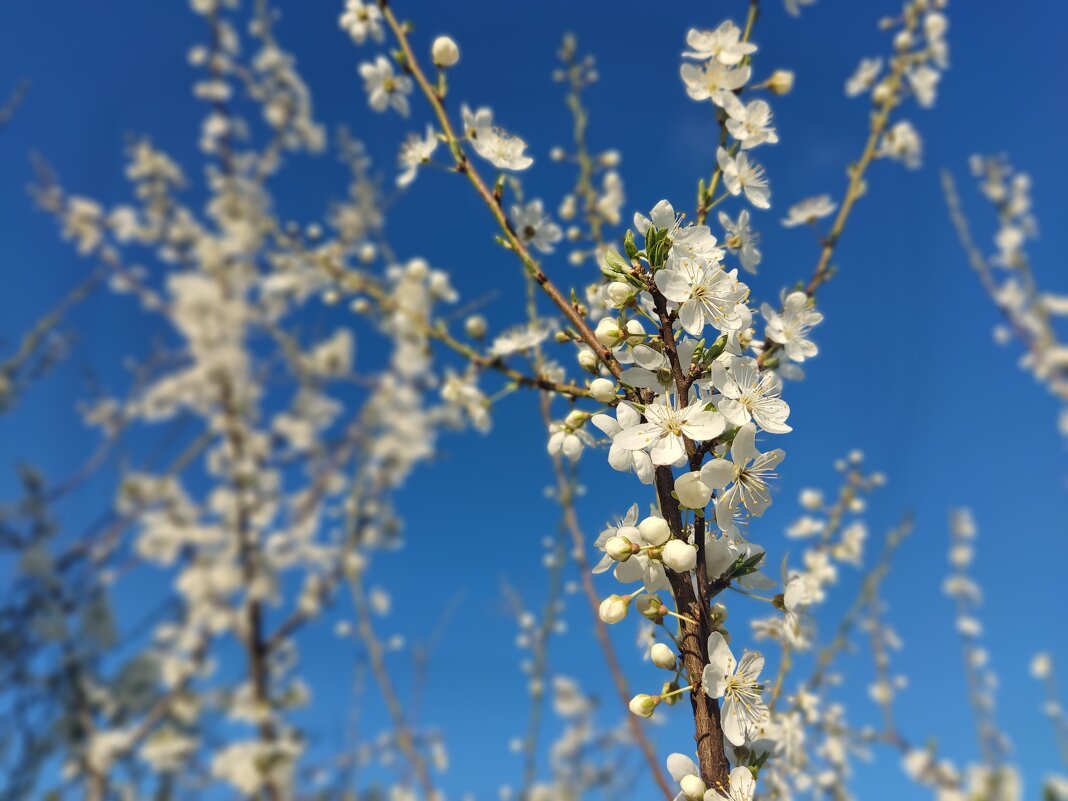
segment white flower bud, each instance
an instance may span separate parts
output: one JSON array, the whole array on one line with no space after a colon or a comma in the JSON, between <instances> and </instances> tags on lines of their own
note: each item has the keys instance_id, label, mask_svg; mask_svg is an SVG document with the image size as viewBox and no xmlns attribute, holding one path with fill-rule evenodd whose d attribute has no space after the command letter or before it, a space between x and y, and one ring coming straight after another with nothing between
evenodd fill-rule
<instances>
[{"instance_id":1,"label":"white flower bud","mask_svg":"<svg viewBox=\"0 0 1068 801\"><path fill-rule=\"evenodd\" d=\"M592 398L602 403L609 403L616 398L616 386L614 382L608 379L602 378L597 378L590 382L589 389Z\"/></svg>"},{"instance_id":2,"label":"white flower bud","mask_svg":"<svg viewBox=\"0 0 1068 801\"><path fill-rule=\"evenodd\" d=\"M626 562L633 554L632 544L630 540L620 536L614 536L605 541L605 552L614 560L618 562Z\"/></svg>"},{"instance_id":3,"label":"white flower bud","mask_svg":"<svg viewBox=\"0 0 1068 801\"><path fill-rule=\"evenodd\" d=\"M600 619L607 624L614 624L623 620L627 614L630 599L617 594L613 594L604 599L600 604L598 612Z\"/></svg>"},{"instance_id":4,"label":"white flower bud","mask_svg":"<svg viewBox=\"0 0 1068 801\"><path fill-rule=\"evenodd\" d=\"M628 284L624 282L613 282L608 285L606 292L608 298L614 307L621 307L627 304L636 291Z\"/></svg>"},{"instance_id":5,"label":"white flower bud","mask_svg":"<svg viewBox=\"0 0 1068 801\"><path fill-rule=\"evenodd\" d=\"M1041 652L1035 655L1031 663L1030 671L1033 678L1041 680L1047 679L1052 674L1052 660L1048 653Z\"/></svg>"},{"instance_id":6,"label":"white flower bud","mask_svg":"<svg viewBox=\"0 0 1068 801\"><path fill-rule=\"evenodd\" d=\"M592 350L586 349L581 349L578 353L577 359L580 366L588 372L595 374L598 372L600 361L598 357Z\"/></svg>"},{"instance_id":7,"label":"white flower bud","mask_svg":"<svg viewBox=\"0 0 1068 801\"><path fill-rule=\"evenodd\" d=\"M474 338L479 339L486 335L487 325L485 318L480 315L470 315L465 321L465 330L468 336Z\"/></svg>"},{"instance_id":8,"label":"white flower bud","mask_svg":"<svg viewBox=\"0 0 1068 801\"><path fill-rule=\"evenodd\" d=\"M683 777L680 781L680 789L688 801L701 801L707 788L703 780L698 775L690 774Z\"/></svg>"},{"instance_id":9,"label":"white flower bud","mask_svg":"<svg viewBox=\"0 0 1068 801\"><path fill-rule=\"evenodd\" d=\"M608 150L600 155L599 160L602 167L609 168L613 168L619 165L621 161L621 155L619 151L615 150Z\"/></svg>"},{"instance_id":10,"label":"white flower bud","mask_svg":"<svg viewBox=\"0 0 1068 801\"><path fill-rule=\"evenodd\" d=\"M670 539L671 533L667 521L660 517L651 516L644 519L640 522L638 527L642 538L648 545L657 546L663 545Z\"/></svg>"},{"instance_id":11,"label":"white flower bud","mask_svg":"<svg viewBox=\"0 0 1068 801\"><path fill-rule=\"evenodd\" d=\"M679 501L682 506L693 509L703 509L709 502L711 498L712 488L701 481L701 471L693 471L680 476L675 480L674 489Z\"/></svg>"},{"instance_id":12,"label":"white flower bud","mask_svg":"<svg viewBox=\"0 0 1068 801\"><path fill-rule=\"evenodd\" d=\"M823 495L821 491L817 489L807 488L801 491L800 496L800 503L802 507L808 510L817 510L821 508L823 504Z\"/></svg>"},{"instance_id":13,"label":"white flower bud","mask_svg":"<svg viewBox=\"0 0 1068 801\"><path fill-rule=\"evenodd\" d=\"M645 339L646 333L641 321L633 319L626 322L626 332L628 340L633 344L641 341Z\"/></svg>"},{"instance_id":14,"label":"white flower bud","mask_svg":"<svg viewBox=\"0 0 1068 801\"><path fill-rule=\"evenodd\" d=\"M606 347L611 347L616 345L623 339L623 335L616 320L610 317L606 317L599 321L594 332L596 338L599 343Z\"/></svg>"},{"instance_id":15,"label":"white flower bud","mask_svg":"<svg viewBox=\"0 0 1068 801\"><path fill-rule=\"evenodd\" d=\"M927 38L933 40L940 39L945 33L948 27L948 21L945 15L936 12L932 12L925 15L923 23L924 31Z\"/></svg>"},{"instance_id":16,"label":"white flower bud","mask_svg":"<svg viewBox=\"0 0 1068 801\"><path fill-rule=\"evenodd\" d=\"M371 263L377 256L377 247L372 243L366 243L359 249L358 256L361 261L365 263Z\"/></svg>"},{"instance_id":17,"label":"white flower bud","mask_svg":"<svg viewBox=\"0 0 1068 801\"><path fill-rule=\"evenodd\" d=\"M574 430L575 429L581 428L590 417L589 413L578 409L574 409L569 413L565 419L565 423L567 427Z\"/></svg>"},{"instance_id":18,"label":"white flower bud","mask_svg":"<svg viewBox=\"0 0 1068 801\"><path fill-rule=\"evenodd\" d=\"M726 606L719 602L714 602L710 608L711 618L714 623L721 624L728 618L728 611Z\"/></svg>"},{"instance_id":19,"label":"white flower bud","mask_svg":"<svg viewBox=\"0 0 1068 801\"><path fill-rule=\"evenodd\" d=\"M553 161L563 161L566 157L566 151L561 146L554 146L550 151L549 157Z\"/></svg>"},{"instance_id":20,"label":"white flower bud","mask_svg":"<svg viewBox=\"0 0 1068 801\"><path fill-rule=\"evenodd\" d=\"M638 694L633 697L628 705L630 711L634 714L641 717L648 718L652 716L658 702L656 698L647 694Z\"/></svg>"},{"instance_id":21,"label":"white flower bud","mask_svg":"<svg viewBox=\"0 0 1068 801\"><path fill-rule=\"evenodd\" d=\"M663 643L655 643L650 649L649 654L650 660L658 667L665 669L673 670L676 666L676 654L670 647Z\"/></svg>"},{"instance_id":22,"label":"white flower bud","mask_svg":"<svg viewBox=\"0 0 1068 801\"><path fill-rule=\"evenodd\" d=\"M767 82L768 88L773 94L780 95L788 94L793 88L795 77L793 71L779 69L774 71Z\"/></svg>"},{"instance_id":23,"label":"white flower bud","mask_svg":"<svg viewBox=\"0 0 1068 801\"><path fill-rule=\"evenodd\" d=\"M439 67L446 68L454 66L459 61L460 53L458 46L454 40L447 36L439 36L432 42L431 52L433 63Z\"/></svg>"},{"instance_id":24,"label":"white flower bud","mask_svg":"<svg viewBox=\"0 0 1068 801\"><path fill-rule=\"evenodd\" d=\"M889 101L893 94L893 90L886 82L882 82L874 88L872 95L873 102L880 105Z\"/></svg>"},{"instance_id":25,"label":"white flower bud","mask_svg":"<svg viewBox=\"0 0 1068 801\"><path fill-rule=\"evenodd\" d=\"M648 619L658 623L663 617L662 609L663 605L658 596L654 594L640 596L638 603L638 608L641 614Z\"/></svg>"},{"instance_id":26,"label":"white flower bud","mask_svg":"<svg viewBox=\"0 0 1068 801\"><path fill-rule=\"evenodd\" d=\"M696 566L697 552L695 547L679 539L672 539L665 544L661 557L663 563L677 573L685 573L691 570Z\"/></svg>"}]
</instances>

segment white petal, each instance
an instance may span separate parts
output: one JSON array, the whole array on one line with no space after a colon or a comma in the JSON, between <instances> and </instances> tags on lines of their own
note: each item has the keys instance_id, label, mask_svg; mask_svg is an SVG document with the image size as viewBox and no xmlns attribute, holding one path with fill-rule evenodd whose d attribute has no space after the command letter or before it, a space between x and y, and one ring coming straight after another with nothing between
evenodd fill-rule
<instances>
[{"instance_id":1,"label":"white petal","mask_svg":"<svg viewBox=\"0 0 1068 801\"><path fill-rule=\"evenodd\" d=\"M735 466L731 461L724 459L714 459L704 464L701 469L702 481L714 489L721 489L731 482L735 477Z\"/></svg>"}]
</instances>

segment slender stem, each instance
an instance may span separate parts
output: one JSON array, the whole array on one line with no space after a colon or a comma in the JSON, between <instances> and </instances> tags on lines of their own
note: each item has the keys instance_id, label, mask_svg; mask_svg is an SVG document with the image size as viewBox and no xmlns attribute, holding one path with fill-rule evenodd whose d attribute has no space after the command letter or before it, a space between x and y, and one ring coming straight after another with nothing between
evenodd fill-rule
<instances>
[{"instance_id":1,"label":"slender stem","mask_svg":"<svg viewBox=\"0 0 1068 801\"><path fill-rule=\"evenodd\" d=\"M391 7L383 0L378 0L383 16L395 37L404 57L403 66L411 75L432 107L456 165L456 170L466 176L497 222L509 247L518 257L533 280L538 284L574 327L577 333L601 360L614 376L619 377L622 369L610 350L599 343L585 318L546 275L540 265L514 231L504 211L499 197L491 190L468 158L444 108L442 96L428 80L412 50L405 28L397 19Z\"/></svg>"},{"instance_id":2,"label":"slender stem","mask_svg":"<svg viewBox=\"0 0 1068 801\"><path fill-rule=\"evenodd\" d=\"M888 125L891 113L900 104L904 73L911 62L908 53L902 53L893 59L890 73L885 82L887 89L885 96L877 105L872 115L868 138L860 157L849 169L849 178L842 202L830 231L824 239L814 271L804 289L805 294L811 297L832 275L830 262L856 203L865 192L864 178L868 168L877 155L880 140ZM763 366L769 358L780 350L782 345L765 339L764 348L758 359L758 364ZM907 15L905 31L913 32L917 24L916 15Z\"/></svg>"},{"instance_id":3,"label":"slender stem","mask_svg":"<svg viewBox=\"0 0 1068 801\"><path fill-rule=\"evenodd\" d=\"M349 584L357 616L357 632L367 650L371 669L394 725L397 743L414 771L428 801L438 797L425 759L415 746L415 741L409 726L393 680L385 661L385 651L373 628L370 610L361 576L357 573L351 577Z\"/></svg>"}]
</instances>

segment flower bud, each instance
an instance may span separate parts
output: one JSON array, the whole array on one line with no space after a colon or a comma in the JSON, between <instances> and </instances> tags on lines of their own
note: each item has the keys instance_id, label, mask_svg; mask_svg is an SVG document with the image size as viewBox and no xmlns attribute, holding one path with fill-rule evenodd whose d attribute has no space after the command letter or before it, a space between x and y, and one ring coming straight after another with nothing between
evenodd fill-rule
<instances>
[{"instance_id":1,"label":"flower bud","mask_svg":"<svg viewBox=\"0 0 1068 801\"><path fill-rule=\"evenodd\" d=\"M602 153L599 158L599 161L602 167L609 168L613 168L619 165L621 161L621 155L619 151L615 150L609 150Z\"/></svg>"},{"instance_id":2,"label":"flower bud","mask_svg":"<svg viewBox=\"0 0 1068 801\"><path fill-rule=\"evenodd\" d=\"M801 491L800 496L800 503L802 507L808 510L817 510L821 508L823 504L823 495L821 491L817 489L807 488Z\"/></svg>"},{"instance_id":3,"label":"flower bud","mask_svg":"<svg viewBox=\"0 0 1068 801\"><path fill-rule=\"evenodd\" d=\"M663 549L661 557L663 563L677 573L685 573L691 570L696 566L697 552L695 547L679 539L672 539L667 542Z\"/></svg>"},{"instance_id":4,"label":"flower bud","mask_svg":"<svg viewBox=\"0 0 1068 801\"><path fill-rule=\"evenodd\" d=\"M884 104L890 100L893 94L893 90L887 82L882 82L874 88L872 95L873 102L878 105Z\"/></svg>"},{"instance_id":5,"label":"flower bud","mask_svg":"<svg viewBox=\"0 0 1068 801\"><path fill-rule=\"evenodd\" d=\"M468 336L477 339L479 339L486 335L487 325L485 318L480 315L470 315L465 321L465 330Z\"/></svg>"},{"instance_id":6,"label":"flower bud","mask_svg":"<svg viewBox=\"0 0 1068 801\"><path fill-rule=\"evenodd\" d=\"M671 538L671 533L667 521L661 517L650 516L644 519L640 522L638 527L642 538L648 545L659 546L667 542Z\"/></svg>"},{"instance_id":7,"label":"flower bud","mask_svg":"<svg viewBox=\"0 0 1068 801\"><path fill-rule=\"evenodd\" d=\"M778 69L774 71L767 82L768 89L774 94L779 95L783 95L787 94L793 89L795 74L789 70Z\"/></svg>"},{"instance_id":8,"label":"flower bud","mask_svg":"<svg viewBox=\"0 0 1068 801\"><path fill-rule=\"evenodd\" d=\"M597 340L600 344L606 347L612 347L618 344L623 338L623 334L619 327L618 323L614 318L606 317L599 321L594 332Z\"/></svg>"},{"instance_id":9,"label":"flower bud","mask_svg":"<svg viewBox=\"0 0 1068 801\"><path fill-rule=\"evenodd\" d=\"M608 379L602 378L597 378L590 382L589 389L592 398L602 403L609 403L616 398L616 386L614 382Z\"/></svg>"},{"instance_id":10,"label":"flower bud","mask_svg":"<svg viewBox=\"0 0 1068 801\"><path fill-rule=\"evenodd\" d=\"M630 599L616 594L612 594L603 600L599 607L598 613L601 620L608 624L614 624L620 622L626 617L629 605Z\"/></svg>"},{"instance_id":11,"label":"flower bud","mask_svg":"<svg viewBox=\"0 0 1068 801\"><path fill-rule=\"evenodd\" d=\"M447 36L439 36L433 41L431 49L432 60L436 66L443 68L453 67L459 60L460 54L458 46L454 40Z\"/></svg>"},{"instance_id":12,"label":"flower bud","mask_svg":"<svg viewBox=\"0 0 1068 801\"><path fill-rule=\"evenodd\" d=\"M619 308L626 305L630 300L634 294L635 290L628 284L624 282L613 282L608 285L606 292L608 298L614 307Z\"/></svg>"},{"instance_id":13,"label":"flower bud","mask_svg":"<svg viewBox=\"0 0 1068 801\"><path fill-rule=\"evenodd\" d=\"M646 336L645 330L640 320L633 319L626 322L626 334L628 341L634 344L643 340Z\"/></svg>"},{"instance_id":14,"label":"flower bud","mask_svg":"<svg viewBox=\"0 0 1068 801\"><path fill-rule=\"evenodd\" d=\"M587 349L583 349L579 351L577 358L579 365L588 372L595 374L598 372L600 361L598 357L592 350Z\"/></svg>"},{"instance_id":15,"label":"flower bud","mask_svg":"<svg viewBox=\"0 0 1068 801\"><path fill-rule=\"evenodd\" d=\"M658 642L651 647L649 653L650 660L658 667L665 669L673 670L676 666L676 654L670 647L663 643Z\"/></svg>"},{"instance_id":16,"label":"flower bud","mask_svg":"<svg viewBox=\"0 0 1068 801\"><path fill-rule=\"evenodd\" d=\"M703 509L709 502L711 498L712 488L708 485L701 481L701 471L693 471L680 476L675 480L674 487L677 498L682 506L693 509Z\"/></svg>"},{"instance_id":17,"label":"flower bud","mask_svg":"<svg viewBox=\"0 0 1068 801\"><path fill-rule=\"evenodd\" d=\"M705 793L708 788L700 776L694 774L690 774L683 777L680 781L680 788L683 794L688 801L701 801Z\"/></svg>"},{"instance_id":18,"label":"flower bud","mask_svg":"<svg viewBox=\"0 0 1068 801\"><path fill-rule=\"evenodd\" d=\"M620 536L612 536L605 543L605 552L614 560L618 562L626 562L633 554L632 544L630 540Z\"/></svg>"},{"instance_id":19,"label":"flower bud","mask_svg":"<svg viewBox=\"0 0 1068 801\"><path fill-rule=\"evenodd\" d=\"M638 608L642 615L653 622L658 623L663 619L665 608L657 595L645 595L640 598L638 602Z\"/></svg>"},{"instance_id":20,"label":"flower bud","mask_svg":"<svg viewBox=\"0 0 1068 801\"><path fill-rule=\"evenodd\" d=\"M638 694L633 697L628 705L630 711L634 714L641 717L647 718L651 717L659 701L656 697L646 694Z\"/></svg>"},{"instance_id":21,"label":"flower bud","mask_svg":"<svg viewBox=\"0 0 1068 801\"><path fill-rule=\"evenodd\" d=\"M578 409L574 409L569 413L565 419L565 423L567 427L573 430L581 428L590 417L591 415L587 412Z\"/></svg>"},{"instance_id":22,"label":"flower bud","mask_svg":"<svg viewBox=\"0 0 1068 801\"><path fill-rule=\"evenodd\" d=\"M566 151L562 147L556 146L550 150L550 159L557 162L562 161L566 158ZM562 213L561 216L565 216Z\"/></svg>"}]
</instances>

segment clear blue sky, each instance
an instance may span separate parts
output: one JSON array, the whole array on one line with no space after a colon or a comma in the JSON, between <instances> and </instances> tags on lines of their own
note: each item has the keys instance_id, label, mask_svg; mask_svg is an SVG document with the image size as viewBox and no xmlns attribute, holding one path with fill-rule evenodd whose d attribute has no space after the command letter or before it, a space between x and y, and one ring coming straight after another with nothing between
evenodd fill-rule
<instances>
[{"instance_id":1,"label":"clear blue sky","mask_svg":"<svg viewBox=\"0 0 1068 801\"><path fill-rule=\"evenodd\" d=\"M1002 682L999 719L1013 740L1031 797L1057 759L1027 663L1042 648L1068 668L1068 647L1061 618L1068 509L1068 459L1054 427L1056 405L990 337L997 317L959 251L939 191L937 168L954 170L981 240L993 223L965 173L969 153L1006 151L1035 178L1034 199L1043 235L1031 250L1040 282L1068 292L1062 187L1068 184L1068 111L1054 55L1062 45L1068 6L1042 1L956 0L949 9L952 65L933 111L908 111L926 141L924 170L879 163L836 255L842 273L819 298L827 319L815 334L822 351L805 382L787 387L795 432L778 441L788 452L776 503L754 535L779 561L799 488L814 484L833 489L832 460L859 446L891 482L872 504L871 525L878 533L911 508L918 531L902 552L886 589L911 683L897 705L902 729L918 742L933 738L956 760L975 757L950 603L941 594L949 506L972 505L981 528L977 574L986 591L987 644ZM91 267L58 240L52 220L34 210L26 194L32 148L44 154L69 189L113 203L127 198L121 151L125 134L148 134L199 179L195 147L201 106L192 99L185 50L205 35L184 2L8 0L0 11L0 94L25 75L33 87L14 120L0 135L0 217L4 248L0 327L5 349ZM440 605L461 589L462 606L435 658L420 718L446 731L454 760L444 788L492 799L500 783L517 783L521 766L505 744L524 730L528 706L511 620L501 613L498 581L505 577L535 605L545 590L538 540L555 529L555 509L541 494L550 477L533 398L514 398L500 407L491 436L446 437L439 462L419 472L400 498L410 536L406 551L381 558L379 582L396 596L392 625L412 636L433 630ZM527 192L555 207L572 174L547 158L550 147L570 141L560 86L550 81L559 36L569 29L598 60L603 80L589 92L592 145L622 150L628 212L647 209L664 196L687 207L713 155L710 108L687 99L677 73L686 29L744 17L743 1L657 7L639 3L473 0L457 3L397 0L397 14L416 20L418 48L443 31L457 38L464 56L452 79L452 97L493 107L501 123L526 138L537 163L524 177ZM874 20L899 8L898 0L820 0L798 22L771 0L756 30L758 75L782 66L797 71L796 91L773 102L781 143L760 152L772 184L772 211L757 215L765 256L753 293L765 299L812 270L816 246L806 231L780 229L777 222L789 204L813 193L842 193L845 165L859 153L866 127L866 105L843 98L841 85L859 58L887 51ZM422 105L409 122L370 113L355 67L371 51L357 50L337 28L337 0L281 0L280 40L295 56L314 93L317 118L331 126L347 124L389 177L402 134L424 128ZM493 243L491 221L461 180L426 172L392 213L391 231L404 256L422 255L452 271L467 298L496 286L506 299L522 291L517 269ZM92 444L69 410L83 390L74 368L39 386L19 414L0 420L0 489L11 494L13 460L27 455L58 476L79 462ZM142 322L123 302L91 303L73 319L83 333L70 364L91 367L113 385L122 380L118 359L144 346ZM334 697L347 697L352 653L328 635L304 642L306 673L319 695L309 722L327 733L342 729ZM302 218L344 190L336 160L295 161L276 185L279 207ZM613 702L580 599L570 600L570 633L554 642L554 666ZM583 465L589 491L581 510L591 541L604 522L644 496L595 457ZM915 796L900 779L896 756L886 753L858 772L855 787L867 801ZM616 632L635 688L653 688L658 677L637 659L629 623ZM689 748L684 709L678 706L672 724L654 732L662 754ZM878 719L865 693L866 670L843 695L857 724ZM546 267L562 284L586 280L559 254ZM657 92L663 121L645 125L636 113ZM502 302L486 312L496 328L514 318ZM98 508L91 497L66 511L73 520ZM847 581L829 610L831 618L853 591ZM383 712L374 704L366 710L367 729L374 730ZM477 507L468 500L477 489L489 499ZM503 453L528 454L516 464L505 463Z\"/></svg>"}]
</instances>

